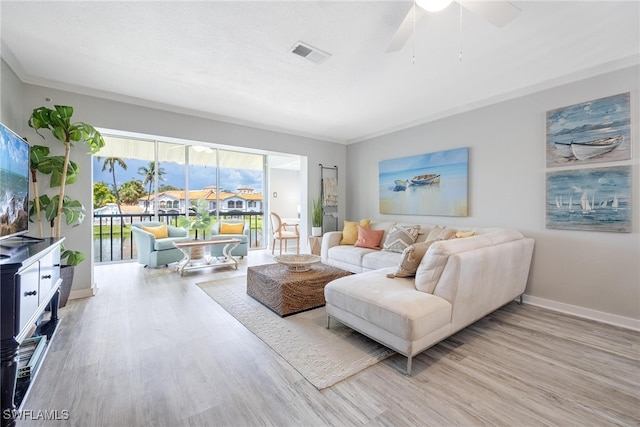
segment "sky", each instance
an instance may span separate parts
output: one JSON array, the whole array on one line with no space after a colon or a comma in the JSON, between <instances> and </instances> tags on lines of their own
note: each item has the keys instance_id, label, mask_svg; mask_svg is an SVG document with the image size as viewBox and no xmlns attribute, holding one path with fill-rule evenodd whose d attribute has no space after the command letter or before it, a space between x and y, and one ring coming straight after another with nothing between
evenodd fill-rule
<instances>
[{"instance_id":1,"label":"sky","mask_svg":"<svg viewBox=\"0 0 640 427\"><path fill-rule=\"evenodd\" d=\"M0 160L0 169L4 169L23 176L28 173L29 151L29 146L25 143L17 136L2 125L0 128L0 150L2 153Z\"/></svg>"},{"instance_id":2,"label":"sky","mask_svg":"<svg viewBox=\"0 0 640 427\"><path fill-rule=\"evenodd\" d=\"M247 187L252 188L257 192L262 192L263 179L261 171L238 169L220 168L220 182L219 186L226 190L236 191L238 187ZM190 166L189 186L191 190L203 189L207 186L216 185L216 167ZM180 189L185 189L185 166L175 163L166 162L159 165L166 171L165 181L160 181L160 184L172 185ZM137 173L140 166L148 167L149 161L126 159L127 170L123 170L120 166L116 165L116 179L119 186L125 182L137 179L143 180L144 176ZM105 182L111 189L112 177L107 168L103 173L102 166L104 159L93 158L93 182Z\"/></svg>"}]
</instances>

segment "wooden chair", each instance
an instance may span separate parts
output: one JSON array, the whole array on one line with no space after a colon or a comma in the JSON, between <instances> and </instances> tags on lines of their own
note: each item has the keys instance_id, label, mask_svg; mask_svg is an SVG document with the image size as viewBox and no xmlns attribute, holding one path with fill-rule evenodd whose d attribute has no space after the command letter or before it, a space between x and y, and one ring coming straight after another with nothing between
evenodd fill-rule
<instances>
[{"instance_id":1,"label":"wooden chair","mask_svg":"<svg viewBox=\"0 0 640 427\"><path fill-rule=\"evenodd\" d=\"M279 215L275 212L271 212L270 217L273 241L272 242L272 254L274 254L276 240L279 240L280 251L280 255L282 255L282 243L285 242L285 253L287 250L287 244L289 240L296 240L296 253L299 254L300 240L298 226L298 224L290 224L284 223ZM290 230L292 226L294 230Z\"/></svg>"}]
</instances>

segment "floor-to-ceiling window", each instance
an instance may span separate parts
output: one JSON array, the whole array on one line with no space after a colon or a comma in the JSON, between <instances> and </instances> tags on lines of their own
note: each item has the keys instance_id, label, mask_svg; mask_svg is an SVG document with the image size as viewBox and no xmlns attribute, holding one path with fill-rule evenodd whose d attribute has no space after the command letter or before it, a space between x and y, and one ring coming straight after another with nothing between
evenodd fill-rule
<instances>
[{"instance_id":1,"label":"floor-to-ceiling window","mask_svg":"<svg viewBox=\"0 0 640 427\"><path fill-rule=\"evenodd\" d=\"M227 149L209 144L184 141L176 142L118 136L102 132L106 145L94 158L93 171L94 193L94 261L101 262L135 259L135 246L131 238L129 226L132 222L151 219L176 224L179 216L196 214L192 206L199 201L206 203L209 214L216 219L230 217L241 218L250 224L252 232L250 240L251 248L262 247L263 241L262 218L265 206L264 193L264 155Z\"/></svg>"}]
</instances>

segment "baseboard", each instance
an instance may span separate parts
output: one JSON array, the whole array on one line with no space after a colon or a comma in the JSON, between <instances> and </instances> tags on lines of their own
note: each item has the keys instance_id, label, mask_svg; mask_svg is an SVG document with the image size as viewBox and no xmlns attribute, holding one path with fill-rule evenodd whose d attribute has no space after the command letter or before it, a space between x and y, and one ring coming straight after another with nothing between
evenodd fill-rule
<instances>
[{"instance_id":1,"label":"baseboard","mask_svg":"<svg viewBox=\"0 0 640 427\"><path fill-rule=\"evenodd\" d=\"M93 287L91 288L86 288L78 290L73 290L71 291L69 296L69 300L85 298L96 296L98 289L97 287Z\"/></svg>"},{"instance_id":2,"label":"baseboard","mask_svg":"<svg viewBox=\"0 0 640 427\"><path fill-rule=\"evenodd\" d=\"M577 306L558 302L524 294L523 299L524 303L576 316L633 330L640 331L640 320L611 314L599 311Z\"/></svg>"}]
</instances>

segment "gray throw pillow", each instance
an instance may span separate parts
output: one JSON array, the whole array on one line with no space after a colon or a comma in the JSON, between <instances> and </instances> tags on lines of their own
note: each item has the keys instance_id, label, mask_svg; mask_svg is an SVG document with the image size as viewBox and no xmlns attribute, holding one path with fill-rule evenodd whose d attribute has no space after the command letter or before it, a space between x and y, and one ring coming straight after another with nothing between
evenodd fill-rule
<instances>
[{"instance_id":1,"label":"gray throw pillow","mask_svg":"<svg viewBox=\"0 0 640 427\"><path fill-rule=\"evenodd\" d=\"M416 242L420 229L420 225L401 225L395 224L388 232L383 245L383 249L388 251L401 253L408 247Z\"/></svg>"}]
</instances>

